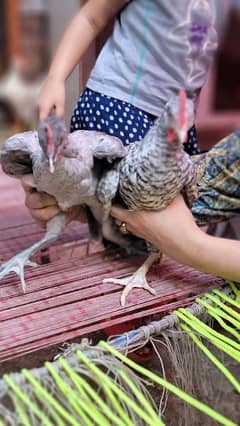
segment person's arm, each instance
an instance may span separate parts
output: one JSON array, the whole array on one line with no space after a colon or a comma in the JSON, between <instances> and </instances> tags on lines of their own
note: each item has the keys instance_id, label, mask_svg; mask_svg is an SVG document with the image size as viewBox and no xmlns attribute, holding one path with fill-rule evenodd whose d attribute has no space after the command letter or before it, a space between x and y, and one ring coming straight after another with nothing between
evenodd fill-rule
<instances>
[{"instance_id":1,"label":"person's arm","mask_svg":"<svg viewBox=\"0 0 240 426\"><path fill-rule=\"evenodd\" d=\"M56 106L56 114L61 117L64 113L65 93L65 89L64 85L65 81L91 43L106 25L119 11L127 2L126 0L89 0L80 10L70 23L65 32L56 51L55 55L49 70L48 76L41 90L38 102L39 111L41 120L47 116L54 105Z\"/></svg>"},{"instance_id":2,"label":"person's arm","mask_svg":"<svg viewBox=\"0 0 240 426\"><path fill-rule=\"evenodd\" d=\"M172 204L162 211L130 211L116 207L112 207L112 216L120 222L125 222L128 230L134 234L149 241L166 254L180 263L189 265L198 270L220 276L224 278L240 282L240 241L220 238L208 235L199 228L194 221L193 217L186 205L181 195L178 195Z\"/></svg>"}]
</instances>

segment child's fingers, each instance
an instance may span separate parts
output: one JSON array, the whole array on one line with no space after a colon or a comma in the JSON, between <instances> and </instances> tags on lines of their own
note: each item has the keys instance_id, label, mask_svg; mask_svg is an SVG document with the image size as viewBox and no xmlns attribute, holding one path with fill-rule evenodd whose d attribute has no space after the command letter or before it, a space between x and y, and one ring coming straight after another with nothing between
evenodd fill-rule
<instances>
[{"instance_id":1,"label":"child's fingers","mask_svg":"<svg viewBox=\"0 0 240 426\"><path fill-rule=\"evenodd\" d=\"M50 206L50 207L35 209L30 209L30 212L32 216L36 221L42 225L47 222L59 213L60 209L56 206Z\"/></svg>"},{"instance_id":2,"label":"child's fingers","mask_svg":"<svg viewBox=\"0 0 240 426\"><path fill-rule=\"evenodd\" d=\"M31 209L36 209L50 207L54 206L58 208L57 203L55 198L49 195L44 193L32 192L27 192L26 195L25 203L28 208Z\"/></svg>"}]
</instances>

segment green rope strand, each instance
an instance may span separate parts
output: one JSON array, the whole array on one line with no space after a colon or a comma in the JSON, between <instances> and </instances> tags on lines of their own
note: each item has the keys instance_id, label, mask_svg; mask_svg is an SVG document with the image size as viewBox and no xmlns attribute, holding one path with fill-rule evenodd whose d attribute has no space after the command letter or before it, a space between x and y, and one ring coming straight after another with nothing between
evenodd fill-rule
<instances>
[{"instance_id":1,"label":"green rope strand","mask_svg":"<svg viewBox=\"0 0 240 426\"><path fill-rule=\"evenodd\" d=\"M235 310L223 303L217 298L213 295L206 293L204 296L211 300L217 305L225 311L230 315L234 317L238 320L238 328L240 328L240 314Z\"/></svg>"},{"instance_id":2,"label":"green rope strand","mask_svg":"<svg viewBox=\"0 0 240 426\"><path fill-rule=\"evenodd\" d=\"M229 348L229 350L232 354L232 358L235 356L237 361L239 361L239 357L240 345L236 342L228 337L214 330L210 327L197 318L192 314L184 308L181 308L174 312L179 318L188 323L189 326L193 328L198 332L200 332L210 339L214 342L215 341L222 345L222 347Z\"/></svg>"},{"instance_id":3,"label":"green rope strand","mask_svg":"<svg viewBox=\"0 0 240 426\"><path fill-rule=\"evenodd\" d=\"M161 426L161 424L160 419L158 424L154 423L151 422L151 419L146 414L134 401L129 398L127 394L117 387L115 383L107 376L92 363L84 354L77 350L77 354L81 361L83 361L85 365L87 365L89 369L93 371L93 373L97 375L104 382L108 383L109 387L114 391L116 392L117 397L121 399L126 402L126 404L136 412L136 414L146 422L146 425L153 426Z\"/></svg>"},{"instance_id":4,"label":"green rope strand","mask_svg":"<svg viewBox=\"0 0 240 426\"><path fill-rule=\"evenodd\" d=\"M239 310L240 308L240 304L235 300L228 296L224 293L223 293L216 289L215 290L214 288L213 293L220 297L227 302L232 305L238 308Z\"/></svg>"},{"instance_id":5,"label":"green rope strand","mask_svg":"<svg viewBox=\"0 0 240 426\"><path fill-rule=\"evenodd\" d=\"M187 325L180 323L180 327L191 337L194 342L216 366L224 375L234 387L239 393L240 391L240 384L232 374L219 360L197 337L191 330Z\"/></svg>"},{"instance_id":6,"label":"green rope strand","mask_svg":"<svg viewBox=\"0 0 240 426\"><path fill-rule=\"evenodd\" d=\"M238 305L239 308L240 306L240 291L237 286L236 286L234 282L227 280L225 281L228 283L236 297L235 300Z\"/></svg>"},{"instance_id":7,"label":"green rope strand","mask_svg":"<svg viewBox=\"0 0 240 426\"><path fill-rule=\"evenodd\" d=\"M123 408L114 394L114 393L108 386L104 385L103 384L103 389L109 401L111 402L112 406L116 411L121 420L123 421L126 426L134 426L133 422L131 420L128 415Z\"/></svg>"},{"instance_id":8,"label":"green rope strand","mask_svg":"<svg viewBox=\"0 0 240 426\"><path fill-rule=\"evenodd\" d=\"M240 335L236 329L226 324L224 320L220 317L214 308L206 302L200 299L195 300L200 304L204 306L207 311L212 317L216 319L223 329L224 329L231 334L238 340L240 340Z\"/></svg>"},{"instance_id":9,"label":"green rope strand","mask_svg":"<svg viewBox=\"0 0 240 426\"><path fill-rule=\"evenodd\" d=\"M139 401L143 407L149 415L154 423L152 424L159 424L159 418L152 406L148 403L141 392L140 393L136 385L130 380L125 371L121 370L120 369L119 374L125 381L129 387L135 395L135 396ZM161 420L161 425L164 426L165 426L163 422Z\"/></svg>"},{"instance_id":10,"label":"green rope strand","mask_svg":"<svg viewBox=\"0 0 240 426\"><path fill-rule=\"evenodd\" d=\"M216 320L222 328L226 330L227 332L231 334L238 340L240 340L240 334L232 327L226 324L224 320L218 315L213 312L211 312L211 316L216 319Z\"/></svg>"},{"instance_id":11,"label":"green rope strand","mask_svg":"<svg viewBox=\"0 0 240 426\"><path fill-rule=\"evenodd\" d=\"M214 345L219 349L223 351L228 355L238 362L239 362L239 351L236 350L231 346L227 344L222 340L212 334L205 328L205 324L204 324L200 321L192 321L194 320L188 318L188 315L185 315L184 312L180 312L180 310L176 311L175 312L176 316L181 320L191 327L194 330L201 335L206 338Z\"/></svg>"},{"instance_id":12,"label":"green rope strand","mask_svg":"<svg viewBox=\"0 0 240 426\"><path fill-rule=\"evenodd\" d=\"M60 403L53 398L52 396L37 380L29 370L23 369L22 372L23 376L32 384L35 391L36 396L39 397L39 396L45 398L48 404L52 405L57 412L66 420L68 421L69 425L78 426L79 426L79 424L74 418L66 409L62 407Z\"/></svg>"},{"instance_id":13,"label":"green rope strand","mask_svg":"<svg viewBox=\"0 0 240 426\"><path fill-rule=\"evenodd\" d=\"M43 421L46 426L54 426L54 425L48 418L39 408L33 401L31 401L29 397L25 394L22 391L13 380L9 375L5 374L3 377L4 380L7 384L12 390L17 397L18 398L26 405L30 408L35 415L42 421Z\"/></svg>"},{"instance_id":14,"label":"green rope strand","mask_svg":"<svg viewBox=\"0 0 240 426\"><path fill-rule=\"evenodd\" d=\"M214 410L205 404L197 400L182 390L178 388L174 385L141 366L137 364L117 351L115 348L103 341L100 341L99 345L110 352L117 358L142 375L149 378L149 379L165 388L194 407L211 417L217 421L221 424L225 426L237 426L237 424L233 422L229 419Z\"/></svg>"},{"instance_id":15,"label":"green rope strand","mask_svg":"<svg viewBox=\"0 0 240 426\"><path fill-rule=\"evenodd\" d=\"M84 401L83 405L84 404L83 408L89 413L91 409L91 407L89 411L88 406L92 407L92 399L91 401L82 384L83 383L76 382L76 381L73 376L74 373L77 377L78 377L74 370L69 365L65 359L61 357L62 358L59 358L58 362L62 368L68 375L72 381L77 390L83 399ZM87 417L83 419L85 422L85 426L92 426L92 421L89 417L85 416ZM96 409L96 405L93 406L93 410L95 413ZM95 414L91 414L92 419L94 415Z\"/></svg>"},{"instance_id":16,"label":"green rope strand","mask_svg":"<svg viewBox=\"0 0 240 426\"><path fill-rule=\"evenodd\" d=\"M73 390L61 377L55 368L50 362L46 362L45 365L50 374L53 378L55 382L57 387L58 387L62 394L66 396L69 402L80 418L84 421L86 425L91 424L88 420L88 416L84 413L84 409L86 405L85 401L82 401L80 397ZM98 414L103 426L110 426L110 424L105 422L105 420L98 412ZM90 410L93 407L89 407Z\"/></svg>"},{"instance_id":17,"label":"green rope strand","mask_svg":"<svg viewBox=\"0 0 240 426\"><path fill-rule=\"evenodd\" d=\"M28 416L21 401L15 396L17 395L13 396L14 405L15 405L19 418L24 426L32 426Z\"/></svg>"},{"instance_id":18,"label":"green rope strand","mask_svg":"<svg viewBox=\"0 0 240 426\"><path fill-rule=\"evenodd\" d=\"M116 397L111 389L104 385L103 388L107 398L111 402L112 406L115 410L119 416L122 421L123 419L124 424L127 426L134 426L133 422L130 419L127 413L126 413Z\"/></svg>"},{"instance_id":19,"label":"green rope strand","mask_svg":"<svg viewBox=\"0 0 240 426\"><path fill-rule=\"evenodd\" d=\"M106 404L92 387L69 366L64 358L60 358L59 361L63 367L69 374L76 387L79 389L79 386L82 386L87 392L95 402L102 410L115 424L121 426L123 426L127 423L122 423L121 419L117 418L115 415ZM102 385L103 381L103 379L101 383Z\"/></svg>"}]
</instances>

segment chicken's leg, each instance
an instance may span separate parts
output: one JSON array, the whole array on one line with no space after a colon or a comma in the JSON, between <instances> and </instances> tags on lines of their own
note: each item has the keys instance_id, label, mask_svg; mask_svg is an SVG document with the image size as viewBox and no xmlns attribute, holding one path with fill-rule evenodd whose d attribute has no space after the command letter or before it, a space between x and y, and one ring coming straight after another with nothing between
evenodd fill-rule
<instances>
[{"instance_id":1,"label":"chicken's leg","mask_svg":"<svg viewBox=\"0 0 240 426\"><path fill-rule=\"evenodd\" d=\"M157 259L161 260L161 254L156 252L150 254L143 264L137 270L134 274L128 277L122 278L107 278L102 281L105 283L112 283L121 285L125 287L122 293L120 303L124 307L127 296L133 288L142 288L148 291L155 296L155 290L147 283L146 275L152 265Z\"/></svg>"},{"instance_id":2,"label":"chicken's leg","mask_svg":"<svg viewBox=\"0 0 240 426\"><path fill-rule=\"evenodd\" d=\"M36 263L29 260L30 256L31 256L41 249L47 247L51 243L57 239L64 229L66 224L65 216L62 212L52 219L47 223L47 229L45 234L43 238L39 241L35 243L30 247L24 250L0 266L0 279L2 278L11 272L15 272L20 277L22 289L24 293L26 290L26 285L24 277L24 266L38 266Z\"/></svg>"}]
</instances>

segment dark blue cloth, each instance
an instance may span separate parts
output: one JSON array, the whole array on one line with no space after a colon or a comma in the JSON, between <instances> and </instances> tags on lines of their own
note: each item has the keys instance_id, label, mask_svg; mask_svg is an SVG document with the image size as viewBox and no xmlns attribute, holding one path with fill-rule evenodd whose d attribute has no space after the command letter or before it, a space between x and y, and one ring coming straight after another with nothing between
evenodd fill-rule
<instances>
[{"instance_id":1,"label":"dark blue cloth","mask_svg":"<svg viewBox=\"0 0 240 426\"><path fill-rule=\"evenodd\" d=\"M143 111L129 103L111 97L91 90L86 88L80 97L75 108L71 121L70 131L72 132L76 130L96 130L104 132L120 138L125 145L142 139L153 124L156 118L155 116ZM197 143L197 139L195 125L188 131L188 142L184 145L185 151L191 155L200 153Z\"/></svg>"}]
</instances>

